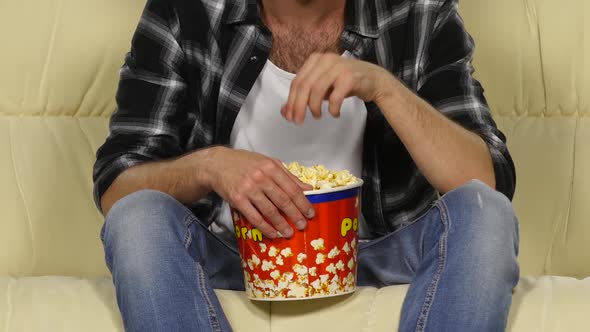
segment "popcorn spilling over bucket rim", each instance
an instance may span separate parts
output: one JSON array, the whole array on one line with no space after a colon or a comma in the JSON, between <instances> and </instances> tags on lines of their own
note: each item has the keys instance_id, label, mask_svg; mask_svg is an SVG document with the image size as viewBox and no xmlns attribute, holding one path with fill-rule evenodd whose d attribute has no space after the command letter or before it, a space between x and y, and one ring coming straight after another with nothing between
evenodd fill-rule
<instances>
[{"instance_id":1,"label":"popcorn spilling over bucket rim","mask_svg":"<svg viewBox=\"0 0 590 332\"><path fill-rule=\"evenodd\" d=\"M304 195L308 196L317 195L321 195L329 193L347 191L345 190L351 189L355 189L362 186L364 183L363 179L356 178L356 182L343 186L336 187L324 189L319 189L304 191Z\"/></svg>"}]
</instances>

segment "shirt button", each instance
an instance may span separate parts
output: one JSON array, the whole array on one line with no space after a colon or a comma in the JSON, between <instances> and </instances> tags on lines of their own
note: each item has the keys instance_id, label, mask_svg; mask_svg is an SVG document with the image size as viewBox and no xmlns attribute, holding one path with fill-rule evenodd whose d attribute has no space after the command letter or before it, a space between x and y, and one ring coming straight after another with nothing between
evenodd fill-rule
<instances>
[{"instance_id":1,"label":"shirt button","mask_svg":"<svg viewBox=\"0 0 590 332\"><path fill-rule=\"evenodd\" d=\"M250 61L253 62L257 61L258 59L258 57L256 56L251 56Z\"/></svg>"}]
</instances>

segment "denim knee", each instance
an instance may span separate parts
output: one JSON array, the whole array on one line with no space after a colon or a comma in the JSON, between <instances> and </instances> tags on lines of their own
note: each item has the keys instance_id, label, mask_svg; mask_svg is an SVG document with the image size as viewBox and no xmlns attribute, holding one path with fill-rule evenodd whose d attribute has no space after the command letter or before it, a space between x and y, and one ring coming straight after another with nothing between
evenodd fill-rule
<instances>
[{"instance_id":1,"label":"denim knee","mask_svg":"<svg viewBox=\"0 0 590 332\"><path fill-rule=\"evenodd\" d=\"M461 247L467 252L463 254L478 260L479 264L487 270L504 271L514 271L517 263L515 258L518 254L519 230L518 222L511 203L507 197L479 181L473 180L461 187L444 195L439 203L443 205L446 212L446 216L449 220L449 232L455 235L453 240L462 242Z\"/></svg>"},{"instance_id":2,"label":"denim knee","mask_svg":"<svg viewBox=\"0 0 590 332\"><path fill-rule=\"evenodd\" d=\"M184 245L186 233L185 220L187 212L182 204L167 194L153 190L141 190L126 196L113 205L106 218L104 227L103 238L107 263L112 270L112 260L117 260L131 266L133 261L146 263L148 259L157 260L159 255L164 253L160 248L172 245ZM144 264L146 268L151 264Z\"/></svg>"}]
</instances>

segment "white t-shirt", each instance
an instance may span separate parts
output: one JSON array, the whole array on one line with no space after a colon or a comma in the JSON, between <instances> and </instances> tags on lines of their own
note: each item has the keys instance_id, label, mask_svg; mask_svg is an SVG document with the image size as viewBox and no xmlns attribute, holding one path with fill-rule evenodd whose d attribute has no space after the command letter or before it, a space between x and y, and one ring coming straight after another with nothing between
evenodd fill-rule
<instances>
[{"instance_id":1,"label":"white t-shirt","mask_svg":"<svg viewBox=\"0 0 590 332\"><path fill-rule=\"evenodd\" d=\"M238 114L232 129L229 146L233 148L253 151L286 162L297 161L306 166L321 164L332 170L348 170L357 177L362 177L362 167L363 138L366 122L367 112L364 102L356 96L344 99L340 118L333 118L328 111L328 101L322 103L322 117L315 120L308 109L303 126L298 126L289 122L281 115L280 110L287 100L291 83L295 75L283 70L268 60L254 84ZM229 205L224 201L220 218L211 225L211 231L223 237L235 236ZM359 235L362 239L366 233L366 225L361 215L360 220ZM342 56L350 56L347 52Z\"/></svg>"}]
</instances>

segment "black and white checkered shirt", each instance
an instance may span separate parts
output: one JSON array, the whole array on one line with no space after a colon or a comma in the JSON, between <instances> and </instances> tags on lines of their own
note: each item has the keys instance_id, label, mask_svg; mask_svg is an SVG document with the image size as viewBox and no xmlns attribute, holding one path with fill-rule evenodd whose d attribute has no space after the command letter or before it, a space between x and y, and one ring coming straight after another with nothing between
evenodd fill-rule
<instances>
[{"instance_id":1,"label":"black and white checkered shirt","mask_svg":"<svg viewBox=\"0 0 590 332\"><path fill-rule=\"evenodd\" d=\"M95 199L99 205L99 198L122 171L139 163L176 157L199 148L228 143L234 121L245 99L268 58L272 43L272 35L261 21L257 0L149 0L141 18L123 67L116 99L118 106L110 121L110 134L98 153L94 169ZM491 117L481 86L472 76L473 41L467 33L459 16L457 0L347 0L345 30L341 37L342 47L360 59L376 63L390 71L410 88L449 118L481 136L487 144L492 156L498 190L511 199L515 189L515 169L505 143L505 137L497 128ZM363 191L362 210L372 237L386 234L412 221L427 209L437 197L437 193L417 168L406 149L374 103L368 103L363 155ZM218 195L212 193L192 206L195 216L208 225L219 216L221 201Z\"/></svg>"}]
</instances>

